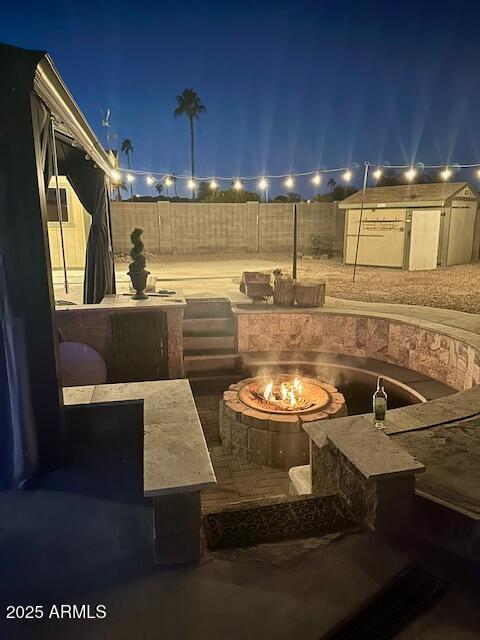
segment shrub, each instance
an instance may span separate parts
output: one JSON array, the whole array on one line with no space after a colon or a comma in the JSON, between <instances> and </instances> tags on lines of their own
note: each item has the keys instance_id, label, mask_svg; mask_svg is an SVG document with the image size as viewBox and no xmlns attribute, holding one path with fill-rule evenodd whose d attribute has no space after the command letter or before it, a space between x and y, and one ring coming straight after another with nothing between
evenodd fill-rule
<instances>
[{"instance_id":1,"label":"shrub","mask_svg":"<svg viewBox=\"0 0 480 640\"><path fill-rule=\"evenodd\" d=\"M329 256L333 255L333 234L329 233L325 233L321 234L312 234L311 239L312 253L316 255L328 254Z\"/></svg>"}]
</instances>

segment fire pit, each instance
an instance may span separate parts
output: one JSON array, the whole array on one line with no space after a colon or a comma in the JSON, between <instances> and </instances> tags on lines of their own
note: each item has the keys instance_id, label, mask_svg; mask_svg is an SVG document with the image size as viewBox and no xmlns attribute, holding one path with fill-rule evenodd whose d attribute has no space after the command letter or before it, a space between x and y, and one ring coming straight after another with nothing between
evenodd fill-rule
<instances>
[{"instance_id":1,"label":"fire pit","mask_svg":"<svg viewBox=\"0 0 480 640\"><path fill-rule=\"evenodd\" d=\"M338 417L347 415L345 400L335 387L315 379L297 375L275 374L276 375L251 378L232 385L226 390L220 403L220 437L226 450L250 462L281 469L288 469L294 466L305 464L309 461L309 438L302 428L302 423Z\"/></svg>"}]
</instances>

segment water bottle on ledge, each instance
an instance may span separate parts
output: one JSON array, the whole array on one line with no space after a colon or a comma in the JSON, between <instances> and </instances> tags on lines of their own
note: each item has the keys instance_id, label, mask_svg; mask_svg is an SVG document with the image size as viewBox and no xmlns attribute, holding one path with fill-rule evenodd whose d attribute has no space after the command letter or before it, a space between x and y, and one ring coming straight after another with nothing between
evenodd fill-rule
<instances>
[{"instance_id":1,"label":"water bottle on ledge","mask_svg":"<svg viewBox=\"0 0 480 640\"><path fill-rule=\"evenodd\" d=\"M373 404L374 422L374 426L378 429L385 429L385 423L387 404L387 395L384 388L384 384L383 377L378 377L377 384L377 388L373 396Z\"/></svg>"}]
</instances>

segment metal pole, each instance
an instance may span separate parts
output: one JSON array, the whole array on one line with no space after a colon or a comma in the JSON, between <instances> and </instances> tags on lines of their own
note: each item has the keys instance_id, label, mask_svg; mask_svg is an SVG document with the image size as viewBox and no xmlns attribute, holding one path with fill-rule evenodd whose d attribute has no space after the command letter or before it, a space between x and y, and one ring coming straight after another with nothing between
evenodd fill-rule
<instances>
[{"instance_id":1,"label":"metal pole","mask_svg":"<svg viewBox=\"0 0 480 640\"><path fill-rule=\"evenodd\" d=\"M361 230L363 215L364 204L368 178L369 164L367 161L365 164L365 169L363 183L361 204L359 220L356 248L354 266L352 283L356 282L355 281L356 272L358 256L359 245Z\"/></svg>"},{"instance_id":2,"label":"metal pole","mask_svg":"<svg viewBox=\"0 0 480 640\"><path fill-rule=\"evenodd\" d=\"M296 281L297 273L297 232L298 222L297 207L297 203L293 203L293 237L292 266L292 275L293 281Z\"/></svg>"},{"instance_id":3,"label":"metal pole","mask_svg":"<svg viewBox=\"0 0 480 640\"><path fill-rule=\"evenodd\" d=\"M61 244L63 268L64 274L64 283L65 293L69 293L67 270L65 254L65 250L63 230L63 226L61 205L58 176L58 165L56 145L54 123L52 117L51 122L52 143L53 151L53 158L54 168L56 187L55 186L56 195L57 213L59 224Z\"/></svg>"}]
</instances>

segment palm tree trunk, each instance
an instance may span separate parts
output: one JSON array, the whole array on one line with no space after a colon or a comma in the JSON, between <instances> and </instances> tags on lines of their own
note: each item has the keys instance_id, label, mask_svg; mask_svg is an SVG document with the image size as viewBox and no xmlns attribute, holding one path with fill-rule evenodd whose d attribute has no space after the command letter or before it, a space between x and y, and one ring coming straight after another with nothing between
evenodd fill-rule
<instances>
[{"instance_id":1,"label":"palm tree trunk","mask_svg":"<svg viewBox=\"0 0 480 640\"><path fill-rule=\"evenodd\" d=\"M195 172L194 149L194 126L193 119L191 116L189 119L190 125L191 147L190 152L191 150L191 178L194 179L195 177ZM193 188L192 191L192 197L194 200L196 196L195 192L195 188Z\"/></svg>"},{"instance_id":2,"label":"palm tree trunk","mask_svg":"<svg viewBox=\"0 0 480 640\"><path fill-rule=\"evenodd\" d=\"M129 172L131 168L130 165L129 152L128 150L126 154L127 156L127 161ZM130 182L130 187L131 197L133 200L133 187L132 182Z\"/></svg>"}]
</instances>

